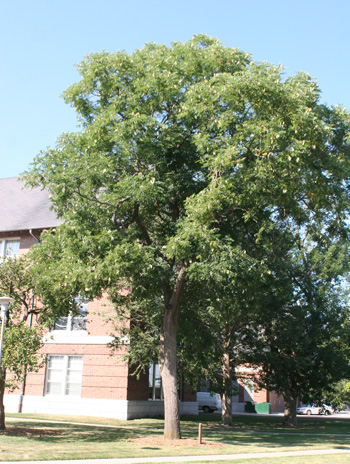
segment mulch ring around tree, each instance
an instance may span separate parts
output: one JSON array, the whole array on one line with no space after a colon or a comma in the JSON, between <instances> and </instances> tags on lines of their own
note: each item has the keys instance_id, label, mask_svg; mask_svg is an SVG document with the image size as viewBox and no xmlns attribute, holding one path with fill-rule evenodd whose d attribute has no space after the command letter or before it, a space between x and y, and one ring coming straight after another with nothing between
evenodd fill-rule
<instances>
[{"instance_id":1,"label":"mulch ring around tree","mask_svg":"<svg viewBox=\"0 0 350 464\"><path fill-rule=\"evenodd\" d=\"M198 439L184 438L179 439L175 440L169 439L159 436L148 436L144 437L128 439L128 442L131 442L149 447L160 446L183 447L193 448L194 447L218 448L222 448L224 446L223 444L210 441L204 441L204 439L200 445Z\"/></svg>"}]
</instances>

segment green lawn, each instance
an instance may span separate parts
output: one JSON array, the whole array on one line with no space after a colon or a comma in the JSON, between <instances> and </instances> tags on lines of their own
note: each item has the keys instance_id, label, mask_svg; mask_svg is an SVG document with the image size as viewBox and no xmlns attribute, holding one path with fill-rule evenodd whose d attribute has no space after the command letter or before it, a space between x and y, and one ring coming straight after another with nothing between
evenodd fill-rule
<instances>
[{"instance_id":1,"label":"green lawn","mask_svg":"<svg viewBox=\"0 0 350 464\"><path fill-rule=\"evenodd\" d=\"M193 462L189 461L183 462L180 464L305 464L307 461L307 464L329 464L330 462L333 464L349 464L349 455L326 455L324 456L310 456L290 457L264 458L251 460L251 459L242 460L216 461L197 461ZM155 464L153 463L147 463L150 464Z\"/></svg>"},{"instance_id":2,"label":"green lawn","mask_svg":"<svg viewBox=\"0 0 350 464\"><path fill-rule=\"evenodd\" d=\"M0 461L19 460L42 460L136 457L181 455L222 454L321 449L350 449L350 421L342 419L314 418L299 418L299 428L287 429L281 426L281 417L251 415L234 416L234 426L231 430L220 427L218 416L204 414L196 417L183 417L181 422L183 438L189 440L181 440L181 446L175 442L165 443L161 442L163 421L159 419L147 419L128 421L87 417L56 416L7 414L7 430L0 435ZM254 461L258 464L266 462L293 464L305 462L305 457L269 459L261 459ZM330 462L330 456L307 457L308 464ZM331 455L332 464L349 462L350 455ZM196 442L198 427L198 421L202 421L204 445L200 445ZM49 423L42 420L70 421L74 423Z\"/></svg>"}]
</instances>

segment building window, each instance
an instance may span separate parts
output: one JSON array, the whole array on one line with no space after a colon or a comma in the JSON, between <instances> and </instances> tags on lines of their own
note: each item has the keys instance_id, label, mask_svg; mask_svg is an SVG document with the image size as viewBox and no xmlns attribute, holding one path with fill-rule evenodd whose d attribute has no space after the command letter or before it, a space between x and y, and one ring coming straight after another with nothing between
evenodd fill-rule
<instances>
[{"instance_id":1,"label":"building window","mask_svg":"<svg viewBox=\"0 0 350 464\"><path fill-rule=\"evenodd\" d=\"M150 366L149 371L149 399L154 400L162 400L163 398L163 394L161 378L158 364L153 364L153 362Z\"/></svg>"},{"instance_id":2,"label":"building window","mask_svg":"<svg viewBox=\"0 0 350 464\"><path fill-rule=\"evenodd\" d=\"M149 400L163 400L163 391L161 377L159 368L158 364L151 363L149 369L149 397L148 395ZM182 378L181 376L177 386L179 400L183 402L183 391Z\"/></svg>"},{"instance_id":3,"label":"building window","mask_svg":"<svg viewBox=\"0 0 350 464\"><path fill-rule=\"evenodd\" d=\"M5 256L18 256L20 247L20 239L0 239L0 256L1 258Z\"/></svg>"},{"instance_id":4,"label":"building window","mask_svg":"<svg viewBox=\"0 0 350 464\"><path fill-rule=\"evenodd\" d=\"M60 331L69 331L86 330L87 319L88 305L88 300L86 299L77 298L78 305L77 310L77 314L70 314L67 316L62 317L55 321L53 326L53 330Z\"/></svg>"},{"instance_id":5,"label":"building window","mask_svg":"<svg viewBox=\"0 0 350 464\"><path fill-rule=\"evenodd\" d=\"M83 357L81 356L57 355L49 355L48 358L46 385L46 394L51 395L59 395L80 396L81 392L82 379Z\"/></svg>"}]
</instances>

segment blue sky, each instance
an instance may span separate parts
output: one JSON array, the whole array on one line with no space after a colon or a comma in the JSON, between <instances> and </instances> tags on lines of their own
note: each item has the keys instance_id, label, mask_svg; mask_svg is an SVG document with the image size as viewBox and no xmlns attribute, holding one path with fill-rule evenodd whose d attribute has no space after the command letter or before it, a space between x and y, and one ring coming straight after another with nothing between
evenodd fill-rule
<instances>
[{"instance_id":1,"label":"blue sky","mask_svg":"<svg viewBox=\"0 0 350 464\"><path fill-rule=\"evenodd\" d=\"M60 96L67 87L79 79L75 66L90 52L125 50L130 53L147 42L153 42L169 44L174 41L187 41L195 34L204 33L217 37L225 46L238 48L252 54L254 59L284 65L286 74L291 75L298 71L305 71L316 79L322 91L322 100L330 105L342 104L350 111L349 73L350 69L350 0L180 0L174 1L154 0L0 0L0 104L0 177L9 177L18 175L25 170L40 150L55 144L55 140L63 132L77 129L74 110L64 103Z\"/></svg>"}]
</instances>

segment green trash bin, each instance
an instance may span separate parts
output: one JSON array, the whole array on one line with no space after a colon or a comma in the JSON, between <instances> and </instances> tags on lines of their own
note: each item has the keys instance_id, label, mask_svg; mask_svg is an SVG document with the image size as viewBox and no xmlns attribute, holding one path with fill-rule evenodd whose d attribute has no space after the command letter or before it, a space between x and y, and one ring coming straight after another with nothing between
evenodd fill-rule
<instances>
[{"instance_id":1,"label":"green trash bin","mask_svg":"<svg viewBox=\"0 0 350 464\"><path fill-rule=\"evenodd\" d=\"M256 413L265 414L271 414L271 404L267 402L262 402L264 403L259 403L255 404L255 409Z\"/></svg>"}]
</instances>

